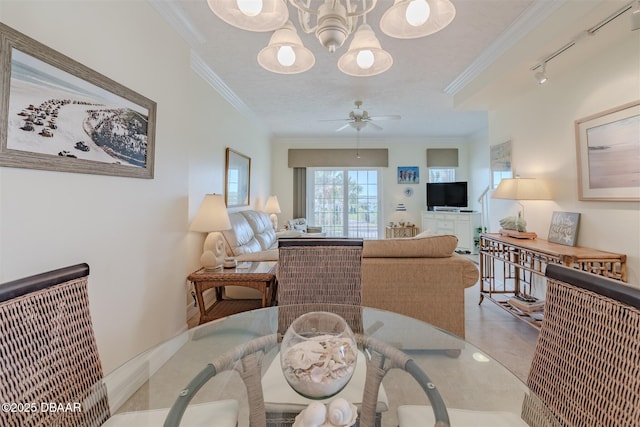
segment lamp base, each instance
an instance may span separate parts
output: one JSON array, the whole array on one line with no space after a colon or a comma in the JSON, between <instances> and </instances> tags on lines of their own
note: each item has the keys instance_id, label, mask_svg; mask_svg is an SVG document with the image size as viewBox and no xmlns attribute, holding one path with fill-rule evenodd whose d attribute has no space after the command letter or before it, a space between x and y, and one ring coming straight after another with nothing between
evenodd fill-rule
<instances>
[{"instance_id":1,"label":"lamp base","mask_svg":"<svg viewBox=\"0 0 640 427\"><path fill-rule=\"evenodd\" d=\"M207 270L212 270L222 268L226 254L224 238L221 232L210 232L205 240L203 247L203 252L200 258L201 265Z\"/></svg>"},{"instance_id":2,"label":"lamp base","mask_svg":"<svg viewBox=\"0 0 640 427\"><path fill-rule=\"evenodd\" d=\"M278 229L278 219L276 214L275 213L271 213L273 214L270 214L270 219L274 230L277 231Z\"/></svg>"},{"instance_id":3,"label":"lamp base","mask_svg":"<svg viewBox=\"0 0 640 427\"><path fill-rule=\"evenodd\" d=\"M521 239L536 239L538 235L534 232L523 232L515 230L500 229L499 234L503 236L511 237Z\"/></svg>"}]
</instances>

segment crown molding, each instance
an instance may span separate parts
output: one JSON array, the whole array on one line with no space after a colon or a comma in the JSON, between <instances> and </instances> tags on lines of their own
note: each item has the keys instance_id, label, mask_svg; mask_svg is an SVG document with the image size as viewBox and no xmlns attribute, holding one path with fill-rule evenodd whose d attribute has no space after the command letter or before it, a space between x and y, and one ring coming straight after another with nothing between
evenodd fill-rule
<instances>
[{"instance_id":1,"label":"crown molding","mask_svg":"<svg viewBox=\"0 0 640 427\"><path fill-rule=\"evenodd\" d=\"M478 58L447 86L445 87L444 92L449 95L455 95L484 71L502 55L511 48L525 36L533 30L566 2L566 0L535 0L533 4L526 9Z\"/></svg>"},{"instance_id":2,"label":"crown molding","mask_svg":"<svg viewBox=\"0 0 640 427\"><path fill-rule=\"evenodd\" d=\"M191 50L190 61L191 68L204 80L209 84L230 104L243 115L256 123L260 121L259 120L248 106L235 94L233 90L226 85L223 81L194 50Z\"/></svg>"},{"instance_id":3,"label":"crown molding","mask_svg":"<svg viewBox=\"0 0 640 427\"><path fill-rule=\"evenodd\" d=\"M205 43L206 39L191 22L185 14L182 8L179 6L179 2L163 0L148 0L149 4L170 24L191 47L194 47Z\"/></svg>"}]
</instances>

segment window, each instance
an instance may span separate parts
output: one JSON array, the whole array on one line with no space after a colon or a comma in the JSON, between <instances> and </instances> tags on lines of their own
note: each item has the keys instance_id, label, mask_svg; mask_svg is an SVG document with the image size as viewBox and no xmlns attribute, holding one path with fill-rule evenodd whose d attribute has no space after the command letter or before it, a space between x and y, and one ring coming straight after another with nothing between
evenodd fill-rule
<instances>
[{"instance_id":1,"label":"window","mask_svg":"<svg viewBox=\"0 0 640 427\"><path fill-rule=\"evenodd\" d=\"M432 167L428 169L429 173L429 182L433 183L454 182L456 181L455 175L455 168L444 168Z\"/></svg>"},{"instance_id":2,"label":"window","mask_svg":"<svg viewBox=\"0 0 640 427\"><path fill-rule=\"evenodd\" d=\"M380 173L378 169L334 168L307 168L307 220L309 224L322 226L323 231L327 236L377 239L380 227L381 216L379 212L379 204L381 187L380 182Z\"/></svg>"}]
</instances>

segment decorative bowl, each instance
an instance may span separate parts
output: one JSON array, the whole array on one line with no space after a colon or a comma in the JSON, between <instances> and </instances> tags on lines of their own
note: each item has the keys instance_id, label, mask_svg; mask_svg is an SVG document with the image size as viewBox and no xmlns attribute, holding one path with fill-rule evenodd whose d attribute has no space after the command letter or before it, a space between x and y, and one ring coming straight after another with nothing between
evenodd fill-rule
<instances>
[{"instance_id":1,"label":"decorative bowl","mask_svg":"<svg viewBox=\"0 0 640 427\"><path fill-rule=\"evenodd\" d=\"M354 334L344 319L336 314L325 312L311 312L303 315L294 320L287 330L283 338L280 349L280 356L281 366L285 377L290 386L299 394L309 399L324 399L335 395L345 387L351 378L355 369L357 358L357 345Z\"/></svg>"}]
</instances>

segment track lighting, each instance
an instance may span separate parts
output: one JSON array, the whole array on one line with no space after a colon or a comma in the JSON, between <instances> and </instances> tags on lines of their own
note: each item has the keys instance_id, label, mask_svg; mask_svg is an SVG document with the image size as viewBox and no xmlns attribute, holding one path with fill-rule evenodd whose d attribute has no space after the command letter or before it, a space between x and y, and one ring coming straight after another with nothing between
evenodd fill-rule
<instances>
[{"instance_id":1,"label":"track lighting","mask_svg":"<svg viewBox=\"0 0 640 427\"><path fill-rule=\"evenodd\" d=\"M537 82L541 85L545 84L548 80L548 77L546 73L546 63L545 61L542 65L542 70L535 73L534 76Z\"/></svg>"}]
</instances>

